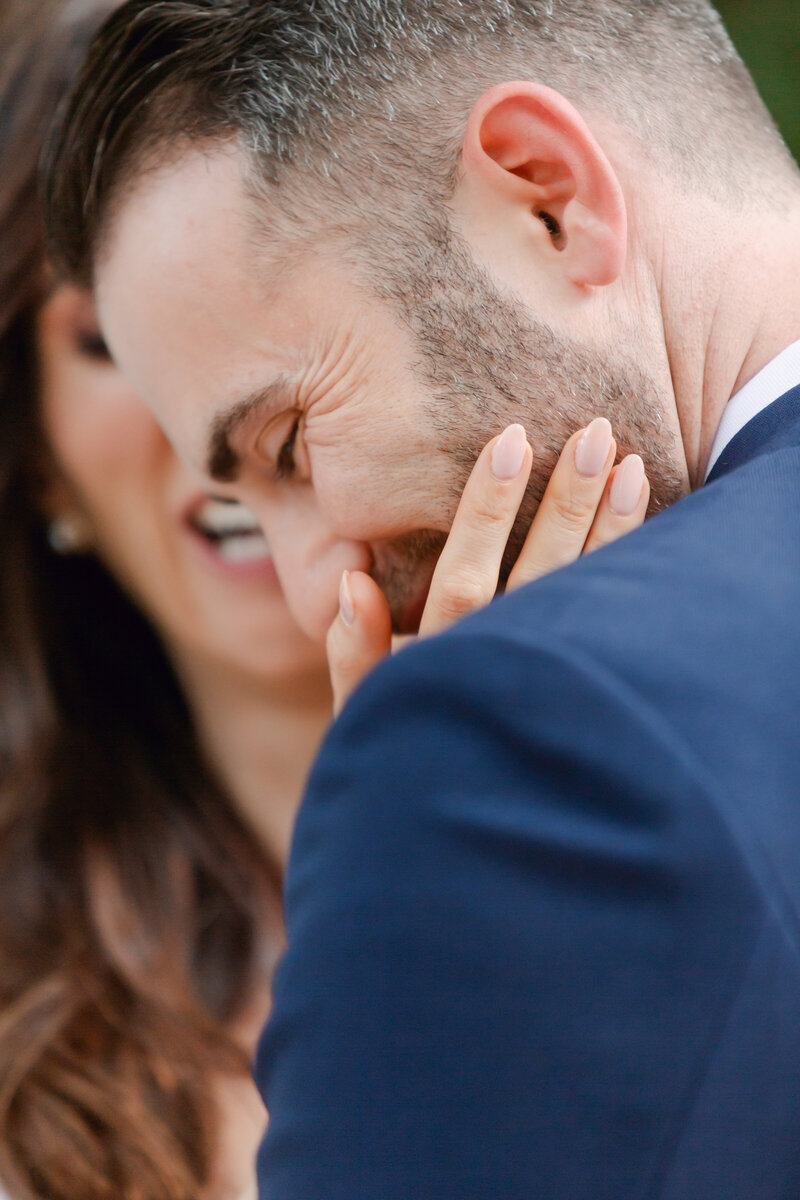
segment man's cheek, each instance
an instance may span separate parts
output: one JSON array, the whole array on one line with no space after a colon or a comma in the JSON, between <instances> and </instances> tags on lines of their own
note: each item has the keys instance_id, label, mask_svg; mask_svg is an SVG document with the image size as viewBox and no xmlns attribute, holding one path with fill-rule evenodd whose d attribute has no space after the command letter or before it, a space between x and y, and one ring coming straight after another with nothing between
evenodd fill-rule
<instances>
[{"instance_id":1,"label":"man's cheek","mask_svg":"<svg viewBox=\"0 0 800 1200\"><path fill-rule=\"evenodd\" d=\"M403 482L398 483L388 475L352 472L317 490L318 501L331 529L342 537L365 542L388 539L403 535L425 523L416 503L417 498Z\"/></svg>"},{"instance_id":2,"label":"man's cheek","mask_svg":"<svg viewBox=\"0 0 800 1200\"><path fill-rule=\"evenodd\" d=\"M386 488L392 484L383 472L374 470L368 462L359 457L358 448L353 446L350 452L311 454L311 481L320 507L332 529L344 536L364 539L370 537L375 519L380 521Z\"/></svg>"}]
</instances>

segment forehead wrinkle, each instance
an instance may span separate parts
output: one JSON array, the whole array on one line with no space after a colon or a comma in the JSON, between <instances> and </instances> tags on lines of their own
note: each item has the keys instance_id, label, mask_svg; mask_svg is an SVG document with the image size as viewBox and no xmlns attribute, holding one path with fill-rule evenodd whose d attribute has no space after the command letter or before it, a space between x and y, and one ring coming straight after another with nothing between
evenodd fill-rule
<instances>
[{"instance_id":1,"label":"forehead wrinkle","mask_svg":"<svg viewBox=\"0 0 800 1200\"><path fill-rule=\"evenodd\" d=\"M217 482L226 483L235 482L241 467L240 455L232 445L233 438L242 425L256 412L263 411L265 415L271 410L277 410L288 402L292 391L287 377L281 377L264 387L258 389L215 416L211 424L206 455L206 474Z\"/></svg>"}]
</instances>

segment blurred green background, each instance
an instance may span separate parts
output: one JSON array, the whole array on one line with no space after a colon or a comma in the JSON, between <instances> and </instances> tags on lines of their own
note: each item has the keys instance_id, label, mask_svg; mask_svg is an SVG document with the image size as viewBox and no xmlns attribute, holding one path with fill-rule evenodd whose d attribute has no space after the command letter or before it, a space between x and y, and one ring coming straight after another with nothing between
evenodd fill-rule
<instances>
[{"instance_id":1,"label":"blurred green background","mask_svg":"<svg viewBox=\"0 0 800 1200\"><path fill-rule=\"evenodd\" d=\"M796 157L800 157L800 0L714 0L738 49L754 76L763 97Z\"/></svg>"}]
</instances>

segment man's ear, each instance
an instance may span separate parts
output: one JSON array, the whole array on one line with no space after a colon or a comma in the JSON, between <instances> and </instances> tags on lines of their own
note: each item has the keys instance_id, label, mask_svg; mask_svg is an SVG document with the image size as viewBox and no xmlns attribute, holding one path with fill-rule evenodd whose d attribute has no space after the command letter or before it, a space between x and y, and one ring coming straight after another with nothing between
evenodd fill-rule
<instances>
[{"instance_id":1,"label":"man's ear","mask_svg":"<svg viewBox=\"0 0 800 1200\"><path fill-rule=\"evenodd\" d=\"M495 222L514 220L516 229L534 250L560 257L566 277L576 286L605 286L617 281L624 268L627 246L627 215L621 186L608 158L579 113L562 95L547 87L529 82L512 82L493 87L476 102L469 117L462 149L462 180L458 207L485 229Z\"/></svg>"}]
</instances>

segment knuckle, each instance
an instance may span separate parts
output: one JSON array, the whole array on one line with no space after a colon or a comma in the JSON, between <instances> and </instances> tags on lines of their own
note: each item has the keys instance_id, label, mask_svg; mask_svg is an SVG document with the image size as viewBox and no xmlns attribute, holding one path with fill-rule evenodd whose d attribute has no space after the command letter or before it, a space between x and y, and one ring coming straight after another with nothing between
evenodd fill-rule
<instances>
[{"instance_id":1,"label":"knuckle","mask_svg":"<svg viewBox=\"0 0 800 1200\"><path fill-rule=\"evenodd\" d=\"M485 582L474 578L460 577L447 580L437 592L436 605L439 611L445 616L455 619L486 606L494 596L494 588Z\"/></svg>"},{"instance_id":2,"label":"knuckle","mask_svg":"<svg viewBox=\"0 0 800 1200\"><path fill-rule=\"evenodd\" d=\"M485 496L472 504L468 514L468 521L473 528L482 529L503 529L507 526L509 519L509 507L499 502L494 502Z\"/></svg>"},{"instance_id":3,"label":"knuckle","mask_svg":"<svg viewBox=\"0 0 800 1200\"><path fill-rule=\"evenodd\" d=\"M594 517L595 506L590 506L574 497L566 496L555 499L551 515L556 528L570 534L578 533L586 530Z\"/></svg>"}]
</instances>

